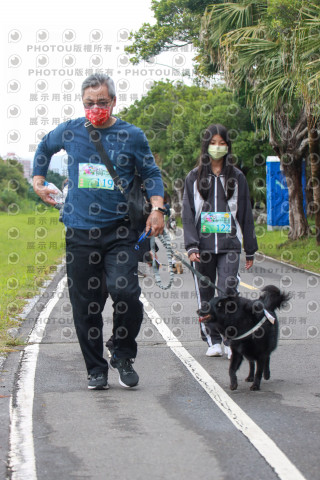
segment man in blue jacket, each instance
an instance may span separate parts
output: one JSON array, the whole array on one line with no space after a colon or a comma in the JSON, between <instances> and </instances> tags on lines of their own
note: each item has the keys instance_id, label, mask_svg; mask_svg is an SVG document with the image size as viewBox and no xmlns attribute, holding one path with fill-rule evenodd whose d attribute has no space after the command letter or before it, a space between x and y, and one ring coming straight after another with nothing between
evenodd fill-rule
<instances>
[{"instance_id":1,"label":"man in blue jacket","mask_svg":"<svg viewBox=\"0 0 320 480\"><path fill-rule=\"evenodd\" d=\"M113 325L114 351L109 364L119 372L119 383L125 387L133 387L138 384L139 378L132 365L137 353L136 339L143 319L143 308L139 298L141 292L137 274L138 260L134 246L138 236L131 228L123 208L125 197L114 184L85 126L88 121L97 129L102 144L128 193L131 187L135 170L141 175L153 208L146 222L146 231L151 230L151 235L158 236L164 229L163 198L164 193L160 170L156 165L144 133L138 128L113 116L112 111L116 104L116 94L113 80L105 74L93 74L82 83L82 99L86 116L64 122L44 137L39 145L34 158L33 183L34 190L44 202L52 205L56 203L51 196L55 191L43 185L52 155L63 149L68 153L68 192L64 207L62 220L66 227L66 257L69 292L76 331L88 373L88 389L108 389L108 363L103 357L102 314L105 298L102 292L107 289L113 301ZM101 285L105 278L106 285Z\"/></svg>"}]
</instances>

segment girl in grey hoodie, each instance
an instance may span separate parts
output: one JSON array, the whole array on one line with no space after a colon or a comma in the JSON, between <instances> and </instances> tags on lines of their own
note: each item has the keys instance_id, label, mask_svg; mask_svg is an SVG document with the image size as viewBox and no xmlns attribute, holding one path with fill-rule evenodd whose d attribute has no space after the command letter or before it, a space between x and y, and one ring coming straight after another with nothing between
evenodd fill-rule
<instances>
[{"instance_id":1,"label":"girl in grey hoodie","mask_svg":"<svg viewBox=\"0 0 320 480\"><path fill-rule=\"evenodd\" d=\"M217 278L217 287L228 295L238 295L239 271L239 258L243 244L246 255L246 270L253 266L254 254L258 248L255 232L248 185L244 174L232 164L231 144L226 127L218 124L212 124L207 127L202 138L201 151L198 166L187 175L184 189L182 218L184 230L184 242L190 260L195 268L204 276L208 277L212 283L216 284ZM221 336L211 322L202 323L200 318L201 333L202 337L208 344L207 356L222 356ZM207 303L214 295L214 288L203 285L195 278L199 306L204 312ZM224 345L229 358L231 354L229 347Z\"/></svg>"}]
</instances>

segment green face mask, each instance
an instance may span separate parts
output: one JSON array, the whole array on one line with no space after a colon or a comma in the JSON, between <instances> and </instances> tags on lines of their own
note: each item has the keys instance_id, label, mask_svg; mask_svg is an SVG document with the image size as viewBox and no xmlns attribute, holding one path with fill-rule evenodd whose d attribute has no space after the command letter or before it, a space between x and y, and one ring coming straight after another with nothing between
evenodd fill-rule
<instances>
[{"instance_id":1,"label":"green face mask","mask_svg":"<svg viewBox=\"0 0 320 480\"><path fill-rule=\"evenodd\" d=\"M209 155L214 159L218 160L219 159L225 156L228 152L228 148L227 146L209 145L208 150Z\"/></svg>"}]
</instances>

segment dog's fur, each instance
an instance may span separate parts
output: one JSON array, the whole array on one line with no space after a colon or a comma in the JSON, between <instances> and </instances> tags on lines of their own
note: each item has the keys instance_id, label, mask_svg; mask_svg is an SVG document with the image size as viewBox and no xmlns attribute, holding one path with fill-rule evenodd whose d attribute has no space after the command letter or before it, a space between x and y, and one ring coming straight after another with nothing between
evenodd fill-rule
<instances>
[{"instance_id":1,"label":"dog's fur","mask_svg":"<svg viewBox=\"0 0 320 480\"><path fill-rule=\"evenodd\" d=\"M168 230L169 234L171 234L175 236L177 227L176 220L174 216L170 216L166 223L166 229Z\"/></svg>"},{"instance_id":2,"label":"dog's fur","mask_svg":"<svg viewBox=\"0 0 320 480\"><path fill-rule=\"evenodd\" d=\"M183 269L182 262L178 260L175 260L175 263L173 263L172 269L175 274L181 274L183 273Z\"/></svg>"},{"instance_id":3,"label":"dog's fur","mask_svg":"<svg viewBox=\"0 0 320 480\"><path fill-rule=\"evenodd\" d=\"M290 295L281 291L276 287L272 285L268 285L262 289L261 294L259 299L254 301L240 297L215 297L209 303L209 320L215 323L220 334L229 339L232 352L229 370L231 390L236 390L238 385L236 373L240 366L244 357L248 360L250 365L249 374L245 381L253 382L250 388L252 390L259 390L262 376L267 380L270 378L270 354L277 348L278 334L278 321L275 312L275 310L280 308L283 303L289 300ZM259 329L245 338L238 340L233 340L233 338L240 336L254 327L265 316L264 309L275 318L274 325L267 318ZM256 374L255 371L255 361L256 363ZM198 313L201 315L201 309Z\"/></svg>"}]
</instances>

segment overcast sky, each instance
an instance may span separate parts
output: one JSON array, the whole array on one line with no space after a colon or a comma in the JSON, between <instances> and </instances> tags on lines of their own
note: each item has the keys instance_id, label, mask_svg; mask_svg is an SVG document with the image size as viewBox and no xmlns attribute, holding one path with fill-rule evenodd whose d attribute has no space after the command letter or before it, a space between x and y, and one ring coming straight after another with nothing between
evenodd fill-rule
<instances>
[{"instance_id":1,"label":"overcast sky","mask_svg":"<svg viewBox=\"0 0 320 480\"><path fill-rule=\"evenodd\" d=\"M137 66L131 65L123 47L129 44L128 35L131 30L136 30L145 22L154 23L151 8L151 0L128 0L87 2L87 6L82 2L71 0L48 2L33 0L26 2L13 0L6 3L6 7L2 12L1 42L5 47L1 55L2 74L1 79L2 101L0 139L0 155L4 156L11 151L24 158L32 159L36 147L43 135L68 118L76 118L83 115L82 103L79 94L82 81L97 68L111 75L116 83L118 107L115 113L146 93L154 81L168 78L172 80L182 79L181 73L192 69L192 59L195 54L189 46L185 51L177 51L159 55L151 65L143 62Z\"/></svg>"}]
</instances>

